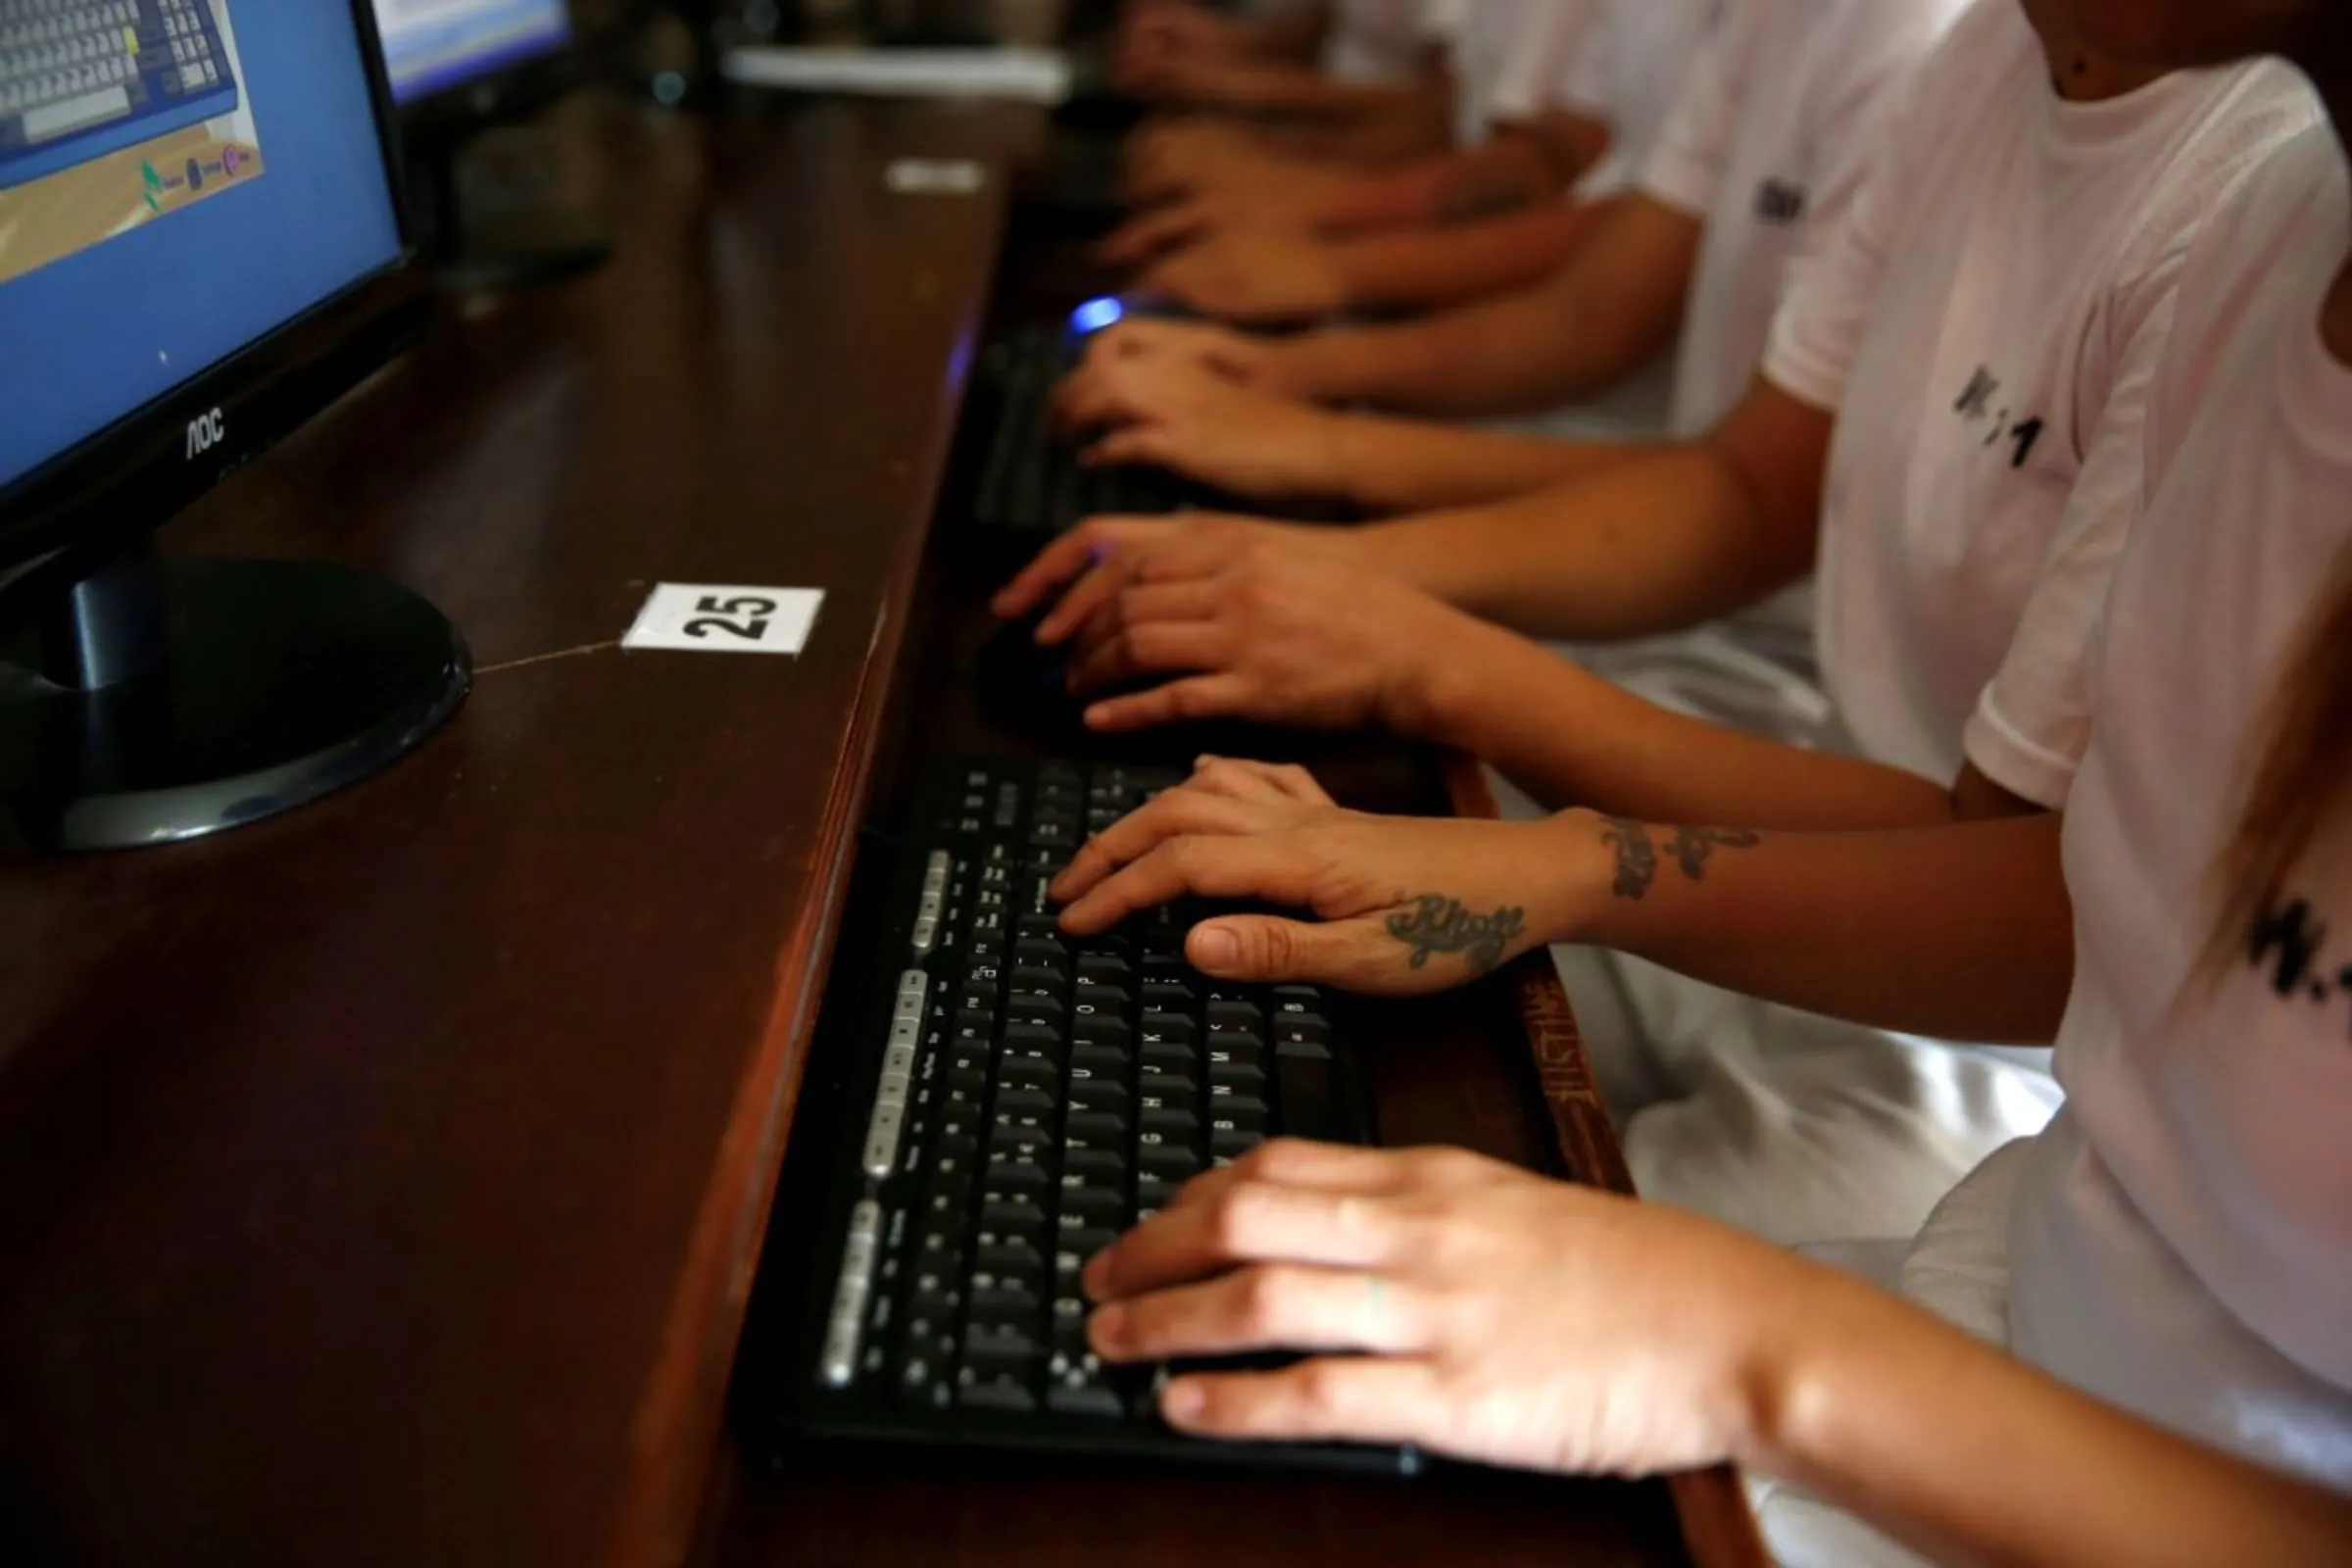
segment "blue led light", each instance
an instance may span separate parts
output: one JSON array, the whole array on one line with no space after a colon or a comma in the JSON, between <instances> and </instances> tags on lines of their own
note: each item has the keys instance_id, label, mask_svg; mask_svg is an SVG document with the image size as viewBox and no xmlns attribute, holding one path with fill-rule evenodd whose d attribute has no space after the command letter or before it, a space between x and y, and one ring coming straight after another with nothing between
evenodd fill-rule
<instances>
[{"instance_id":1,"label":"blue led light","mask_svg":"<svg viewBox=\"0 0 2352 1568\"><path fill-rule=\"evenodd\" d=\"M1072 329L1083 334L1092 334L1119 321L1124 314L1124 307L1116 297L1103 296L1087 301L1073 310L1069 318Z\"/></svg>"}]
</instances>

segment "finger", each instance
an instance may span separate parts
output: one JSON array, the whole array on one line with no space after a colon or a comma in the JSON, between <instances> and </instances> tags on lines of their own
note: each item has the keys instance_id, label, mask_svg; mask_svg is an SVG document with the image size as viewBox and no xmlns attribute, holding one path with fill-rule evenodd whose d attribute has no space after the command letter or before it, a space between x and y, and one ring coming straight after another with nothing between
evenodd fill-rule
<instances>
[{"instance_id":1,"label":"finger","mask_svg":"<svg viewBox=\"0 0 2352 1568\"><path fill-rule=\"evenodd\" d=\"M1228 662L1232 637L1227 629L1214 623L1163 621L1145 624L1122 624L1117 632L1082 657L1069 671L1068 690L1081 695L1129 682L1139 676L1162 675L1175 671L1213 670Z\"/></svg>"},{"instance_id":2,"label":"finger","mask_svg":"<svg viewBox=\"0 0 2352 1568\"><path fill-rule=\"evenodd\" d=\"M1056 432L1064 435L1124 424L1135 416L1129 379L1107 367L1089 361L1063 379L1053 394L1050 411Z\"/></svg>"},{"instance_id":3,"label":"finger","mask_svg":"<svg viewBox=\"0 0 2352 1568\"><path fill-rule=\"evenodd\" d=\"M1085 571L1110 547L1100 530L1083 527L1061 534L1037 555L991 602L992 612L1003 618L1016 618L1031 612L1051 592Z\"/></svg>"},{"instance_id":4,"label":"finger","mask_svg":"<svg viewBox=\"0 0 2352 1568\"><path fill-rule=\"evenodd\" d=\"M1251 898L1295 906L1306 903L1312 868L1294 843L1283 835L1254 834L1239 826L1168 838L1095 884L1062 910L1061 924L1073 934L1087 935L1108 929L1139 910L1154 907L1185 896L1237 899ZM1221 807L1230 812L1249 813L1244 804L1201 796L1201 805Z\"/></svg>"},{"instance_id":5,"label":"finger","mask_svg":"<svg viewBox=\"0 0 2352 1568\"><path fill-rule=\"evenodd\" d=\"M1399 1262L1419 1233L1382 1194L1296 1187L1259 1180L1238 1180L1206 1200L1169 1207L1127 1232L1090 1261L1082 1279L1091 1298L1099 1302L1120 1300L1217 1276L1237 1267L1262 1262L1340 1268L1388 1268Z\"/></svg>"},{"instance_id":6,"label":"finger","mask_svg":"<svg viewBox=\"0 0 2352 1568\"><path fill-rule=\"evenodd\" d=\"M1263 786L1287 799L1303 804L1323 806L1336 804L1308 769L1297 764L1278 764L1244 759L1219 759L1234 767L1250 773L1262 782ZM1129 593L1140 593L1150 590L1131 588Z\"/></svg>"},{"instance_id":7,"label":"finger","mask_svg":"<svg viewBox=\"0 0 2352 1568\"><path fill-rule=\"evenodd\" d=\"M1186 444L1165 424L1137 422L1109 430L1080 452L1080 466L1092 468L1128 466L1154 466L1189 472Z\"/></svg>"},{"instance_id":8,"label":"finger","mask_svg":"<svg viewBox=\"0 0 2352 1568\"><path fill-rule=\"evenodd\" d=\"M1296 798L1276 783L1268 765L1241 760L1204 755L1196 759L1193 773L1187 781L1188 786L1237 799L1285 804L1294 802Z\"/></svg>"},{"instance_id":9,"label":"finger","mask_svg":"<svg viewBox=\"0 0 2352 1568\"><path fill-rule=\"evenodd\" d=\"M1384 943L1377 928L1362 920L1311 921L1262 915L1235 915L1197 924L1186 939L1186 955L1196 967L1218 979L1318 983L1359 989L1398 980L1407 967L1404 955L1393 941Z\"/></svg>"},{"instance_id":10,"label":"finger","mask_svg":"<svg viewBox=\"0 0 2352 1568\"><path fill-rule=\"evenodd\" d=\"M1270 1373L1195 1373L1171 1380L1161 1395L1161 1412L1172 1427L1199 1435L1240 1440L1333 1441L1395 1444L1417 1442L1446 1413L1436 1369L1417 1357L1315 1357Z\"/></svg>"},{"instance_id":11,"label":"finger","mask_svg":"<svg viewBox=\"0 0 2352 1568\"><path fill-rule=\"evenodd\" d=\"M1090 730L1106 734L1122 733L1167 724L1245 714L1252 699L1254 687L1249 679L1230 670L1182 678L1145 691L1098 701L1086 708L1081 718Z\"/></svg>"},{"instance_id":12,"label":"finger","mask_svg":"<svg viewBox=\"0 0 2352 1568\"><path fill-rule=\"evenodd\" d=\"M1098 262L1116 269L1142 265L1198 234L1207 223L1207 213L1200 202L1188 202L1148 213L1125 223L1097 246Z\"/></svg>"},{"instance_id":13,"label":"finger","mask_svg":"<svg viewBox=\"0 0 2352 1568\"><path fill-rule=\"evenodd\" d=\"M1232 1184L1255 1181L1335 1193L1383 1194L1404 1190L1423 1175L1423 1157L1445 1151L1400 1151L1323 1143L1288 1137L1268 1140L1227 1166L1216 1167L1185 1183L1161 1211L1210 1200Z\"/></svg>"},{"instance_id":14,"label":"finger","mask_svg":"<svg viewBox=\"0 0 2352 1568\"><path fill-rule=\"evenodd\" d=\"M1067 642L1074 631L1114 611L1118 593L1124 585L1127 569L1123 562L1105 557L1074 584L1040 621L1035 635L1041 647L1057 647Z\"/></svg>"},{"instance_id":15,"label":"finger","mask_svg":"<svg viewBox=\"0 0 2352 1568\"><path fill-rule=\"evenodd\" d=\"M1077 899L1117 869L1146 855L1167 840L1187 834L1249 833L1262 826L1262 814L1249 804L1181 788L1166 791L1088 839L1050 887L1049 896L1064 902Z\"/></svg>"},{"instance_id":16,"label":"finger","mask_svg":"<svg viewBox=\"0 0 2352 1568\"><path fill-rule=\"evenodd\" d=\"M1240 1269L1198 1284L1176 1286L1120 1300L1097 1310L1089 1322L1089 1344L1105 1359L1122 1362L1273 1349L1417 1352L1429 1348L1430 1317L1419 1293L1375 1274L1273 1262Z\"/></svg>"}]
</instances>

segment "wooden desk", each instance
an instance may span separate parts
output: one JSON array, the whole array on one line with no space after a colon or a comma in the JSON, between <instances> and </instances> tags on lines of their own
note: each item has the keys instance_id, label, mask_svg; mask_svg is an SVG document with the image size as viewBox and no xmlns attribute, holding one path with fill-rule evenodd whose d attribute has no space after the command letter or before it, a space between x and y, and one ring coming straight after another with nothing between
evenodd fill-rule
<instances>
[{"instance_id":1,"label":"wooden desk","mask_svg":"<svg viewBox=\"0 0 2352 1568\"><path fill-rule=\"evenodd\" d=\"M1417 1487L961 1473L912 1477L871 1465L787 1479L744 1473L719 1414L796 1085L878 755L888 792L913 716L951 707L971 584L924 567L924 537L1003 233L1002 202L894 197L880 179L890 157L954 152L1001 162L1038 139L1028 112L836 106L713 126L587 102L565 111L564 145L604 169L622 238L616 264L594 278L467 315L170 530L173 550L324 557L385 571L435 598L473 642L479 689L447 732L390 773L302 812L180 850L0 869L0 1560L339 1565L1007 1561L1339 1556L1620 1562L1676 1554L1666 1490L1475 1479ZM1381 1054L1384 1109L1394 1136L1461 1139L1535 1159L1544 1131L1494 986L1466 1006L1429 1007L1426 1048ZM612 645L653 581L817 585L829 598L800 660L622 654Z\"/></svg>"}]
</instances>

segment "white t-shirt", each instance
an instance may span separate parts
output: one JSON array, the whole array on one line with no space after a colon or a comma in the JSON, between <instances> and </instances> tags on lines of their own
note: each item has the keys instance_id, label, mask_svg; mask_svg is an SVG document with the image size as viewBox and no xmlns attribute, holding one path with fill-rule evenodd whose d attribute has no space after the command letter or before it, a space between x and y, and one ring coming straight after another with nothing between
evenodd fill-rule
<instances>
[{"instance_id":1,"label":"white t-shirt","mask_svg":"<svg viewBox=\"0 0 2352 1568\"><path fill-rule=\"evenodd\" d=\"M1504 63L1492 91L1489 111L1492 122L1528 121L1559 105L1574 64L1610 0L1536 0L1528 28L1520 37ZM1466 0L1467 4L1483 8L1484 0Z\"/></svg>"},{"instance_id":2,"label":"white t-shirt","mask_svg":"<svg viewBox=\"0 0 2352 1568\"><path fill-rule=\"evenodd\" d=\"M1703 221L1704 237L1690 287L1676 370L1668 434L1686 439L1707 431L1739 403L1761 360L1775 312L1826 236L1841 220L1863 180L1885 93L1904 81L1968 0L1740 0L1700 42L1656 146L1640 172L1640 191Z\"/></svg>"},{"instance_id":3,"label":"white t-shirt","mask_svg":"<svg viewBox=\"0 0 2352 1568\"><path fill-rule=\"evenodd\" d=\"M1655 148L1679 98L1682 81L1701 42L1725 11L1723 0L1605 0L1570 64L1557 100L1566 107L1608 122L1612 137L1606 154L1579 180L1575 194L1583 200L1597 200L1627 190Z\"/></svg>"},{"instance_id":4,"label":"white t-shirt","mask_svg":"<svg viewBox=\"0 0 2352 1568\"><path fill-rule=\"evenodd\" d=\"M2089 679L2097 722L2067 817L2065 866L2077 916L2078 971L2055 1060L2069 1104L2034 1149L2019 1183L2009 1223L2009 1338L2015 1351L2078 1386L2209 1443L2352 1489L2352 825L2340 816L2264 912L2215 988L2184 981L2203 950L2214 906L2213 864L2238 819L2246 770L2263 748L2267 703L2352 541L2352 370L2328 356L2317 333L2322 300L2352 240L2352 210L2337 145L2323 127L2278 156L2207 231L2180 283L2178 325L2148 425L2152 490L2115 578Z\"/></svg>"},{"instance_id":5,"label":"white t-shirt","mask_svg":"<svg viewBox=\"0 0 2352 1568\"><path fill-rule=\"evenodd\" d=\"M1823 500L1816 642L1826 684L1862 754L1941 780L1956 777L1965 757L2007 790L2048 806L2062 803L2085 735L2079 690L2082 656L2139 482L2138 426L2182 254L2199 221L2260 155L2318 119L2317 102L2300 76L2277 62L2175 74L2115 100L2076 104L2056 97L2041 47L2015 0L1980 0L1922 66L1847 216L1775 321L1764 364L1769 378L1795 397L1838 414Z\"/></svg>"},{"instance_id":6,"label":"white t-shirt","mask_svg":"<svg viewBox=\"0 0 2352 1568\"><path fill-rule=\"evenodd\" d=\"M1472 146L1484 141L1495 117L1495 101L1506 80L1526 69L1525 61L1548 51L1571 47L1598 7L1598 0L1432 0L1428 23L1448 49L1455 95L1455 133L1457 145Z\"/></svg>"},{"instance_id":7,"label":"white t-shirt","mask_svg":"<svg viewBox=\"0 0 2352 1568\"><path fill-rule=\"evenodd\" d=\"M1492 117L1495 122L1526 121L1563 107L1604 122L1612 127L1610 151L1578 182L1577 197L1595 200L1625 189L1647 156L1664 125L1692 52L1713 22L1721 0L1564 0L1516 52L1493 94Z\"/></svg>"},{"instance_id":8,"label":"white t-shirt","mask_svg":"<svg viewBox=\"0 0 2352 1568\"><path fill-rule=\"evenodd\" d=\"M1320 66L1325 74L1343 81L1363 84L1399 84L1411 82L1421 74L1426 49L1441 36L1432 24L1440 21L1430 0L1339 0L1323 48Z\"/></svg>"}]
</instances>

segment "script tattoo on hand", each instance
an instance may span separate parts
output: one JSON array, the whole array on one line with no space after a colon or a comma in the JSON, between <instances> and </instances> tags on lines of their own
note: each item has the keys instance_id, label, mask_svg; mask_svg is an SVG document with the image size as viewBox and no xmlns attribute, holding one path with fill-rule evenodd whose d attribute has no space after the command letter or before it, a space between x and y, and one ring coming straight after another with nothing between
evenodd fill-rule
<instances>
[{"instance_id":1,"label":"script tattoo on hand","mask_svg":"<svg viewBox=\"0 0 2352 1568\"><path fill-rule=\"evenodd\" d=\"M1471 975L1482 975L1498 964L1507 947L1524 929L1524 907L1506 906L1486 916L1467 911L1459 901L1438 893L1414 897L1412 909L1392 915L1385 924L1389 934L1412 949L1408 963L1414 968L1424 968L1433 953L1465 953Z\"/></svg>"},{"instance_id":2,"label":"script tattoo on hand","mask_svg":"<svg viewBox=\"0 0 2352 1568\"><path fill-rule=\"evenodd\" d=\"M1646 825L1625 818L1604 817L1603 843L1615 850L1614 894L1634 902L1643 898L1656 878L1660 855ZM1688 826L1675 828L1666 848L1686 877L1692 881L1703 881L1706 862L1717 849L1744 849L1761 843L1760 835L1750 830Z\"/></svg>"}]
</instances>

